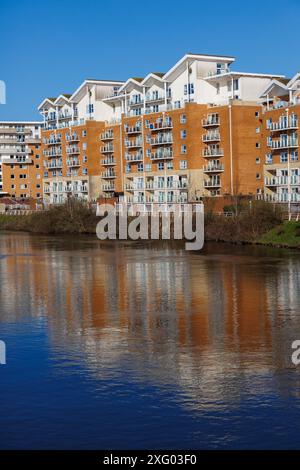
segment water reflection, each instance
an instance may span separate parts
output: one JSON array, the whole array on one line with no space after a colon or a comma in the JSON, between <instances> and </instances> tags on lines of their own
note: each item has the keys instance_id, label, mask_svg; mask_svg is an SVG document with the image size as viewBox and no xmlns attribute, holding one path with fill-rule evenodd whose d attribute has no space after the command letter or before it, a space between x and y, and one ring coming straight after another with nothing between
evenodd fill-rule
<instances>
[{"instance_id":1,"label":"water reflection","mask_svg":"<svg viewBox=\"0 0 300 470\"><path fill-rule=\"evenodd\" d=\"M17 234L9 236L1 234L0 239L1 256L0 267L1 324L23 322L30 318L46 322L56 369L65 369L67 360L82 364L95 379L116 378L126 373L137 381L175 389L181 404L189 410L225 410L236 405L245 397L266 397L268 393L299 395L299 372L290 362L290 343L300 335L300 258L298 254L250 247L228 247L224 245L209 245L202 254L167 248L102 245L91 239L55 239ZM288 370L288 375L281 373Z\"/></svg>"}]
</instances>

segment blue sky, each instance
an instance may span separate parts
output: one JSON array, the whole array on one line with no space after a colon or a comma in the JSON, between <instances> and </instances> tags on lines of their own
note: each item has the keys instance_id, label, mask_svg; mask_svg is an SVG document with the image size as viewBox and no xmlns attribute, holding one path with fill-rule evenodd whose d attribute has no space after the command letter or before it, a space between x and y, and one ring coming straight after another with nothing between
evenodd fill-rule
<instances>
[{"instance_id":1,"label":"blue sky","mask_svg":"<svg viewBox=\"0 0 300 470\"><path fill-rule=\"evenodd\" d=\"M167 71L185 52L232 55L238 58L234 70L283 74L291 76L300 69L300 39L299 34L300 0L253 0L246 3L236 0L218 1L161 1L142 2L87 0L43 0L0 0L0 78L6 82L7 92L7 105L0 105L0 119L35 119L39 117L36 108L43 98L74 91L85 78L124 80L131 76L142 76L151 71Z\"/></svg>"}]
</instances>

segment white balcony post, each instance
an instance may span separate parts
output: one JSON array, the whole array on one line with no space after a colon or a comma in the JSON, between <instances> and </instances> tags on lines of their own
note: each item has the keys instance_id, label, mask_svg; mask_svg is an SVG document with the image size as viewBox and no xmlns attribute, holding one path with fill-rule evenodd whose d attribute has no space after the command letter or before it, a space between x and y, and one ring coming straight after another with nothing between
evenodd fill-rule
<instances>
[{"instance_id":1,"label":"white balcony post","mask_svg":"<svg viewBox=\"0 0 300 470\"><path fill-rule=\"evenodd\" d=\"M167 82L164 82L164 86L165 100L165 108L167 111Z\"/></svg>"},{"instance_id":2,"label":"white balcony post","mask_svg":"<svg viewBox=\"0 0 300 470\"><path fill-rule=\"evenodd\" d=\"M55 109L56 109L56 126L58 129L59 119L58 115L59 109L59 108L57 105Z\"/></svg>"}]
</instances>

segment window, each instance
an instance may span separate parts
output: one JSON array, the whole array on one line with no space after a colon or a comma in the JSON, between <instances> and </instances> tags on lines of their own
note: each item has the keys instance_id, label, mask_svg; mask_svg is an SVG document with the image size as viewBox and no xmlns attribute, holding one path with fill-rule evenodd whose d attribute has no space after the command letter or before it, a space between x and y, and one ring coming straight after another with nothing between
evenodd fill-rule
<instances>
[{"instance_id":1,"label":"window","mask_svg":"<svg viewBox=\"0 0 300 470\"><path fill-rule=\"evenodd\" d=\"M41 167L39 166L41 165L37 164L34 166L38 169Z\"/></svg>"},{"instance_id":2,"label":"window","mask_svg":"<svg viewBox=\"0 0 300 470\"><path fill-rule=\"evenodd\" d=\"M82 137L86 137L87 133L87 131L86 130L82 130Z\"/></svg>"},{"instance_id":3,"label":"window","mask_svg":"<svg viewBox=\"0 0 300 470\"><path fill-rule=\"evenodd\" d=\"M186 115L187 114L181 114L180 117L180 122L181 124L185 124L187 120Z\"/></svg>"},{"instance_id":4,"label":"window","mask_svg":"<svg viewBox=\"0 0 300 470\"><path fill-rule=\"evenodd\" d=\"M36 154L35 157L36 159L40 159L40 155Z\"/></svg>"},{"instance_id":5,"label":"window","mask_svg":"<svg viewBox=\"0 0 300 470\"><path fill-rule=\"evenodd\" d=\"M259 112L257 110L255 113L255 117L259 117Z\"/></svg>"},{"instance_id":6,"label":"window","mask_svg":"<svg viewBox=\"0 0 300 470\"><path fill-rule=\"evenodd\" d=\"M40 183L39 185L38 183L36 186L37 189L40 189L41 187Z\"/></svg>"},{"instance_id":7,"label":"window","mask_svg":"<svg viewBox=\"0 0 300 470\"><path fill-rule=\"evenodd\" d=\"M256 159L256 164L260 164L260 159L258 156Z\"/></svg>"},{"instance_id":8,"label":"window","mask_svg":"<svg viewBox=\"0 0 300 470\"><path fill-rule=\"evenodd\" d=\"M40 174L37 174L36 177L36 179L40 179ZM46 178L48 175L47 173L47 175Z\"/></svg>"},{"instance_id":9,"label":"window","mask_svg":"<svg viewBox=\"0 0 300 470\"><path fill-rule=\"evenodd\" d=\"M182 170L187 169L187 161L185 160L181 160L180 163L180 169Z\"/></svg>"},{"instance_id":10,"label":"window","mask_svg":"<svg viewBox=\"0 0 300 470\"><path fill-rule=\"evenodd\" d=\"M234 79L233 82L233 87L234 91L235 91L239 90L239 79Z\"/></svg>"},{"instance_id":11,"label":"window","mask_svg":"<svg viewBox=\"0 0 300 470\"><path fill-rule=\"evenodd\" d=\"M131 171L131 165L130 164L126 164L126 168L125 169L126 173L130 173Z\"/></svg>"},{"instance_id":12,"label":"window","mask_svg":"<svg viewBox=\"0 0 300 470\"><path fill-rule=\"evenodd\" d=\"M22 189L27 189L27 184L23 184L19 187Z\"/></svg>"},{"instance_id":13,"label":"window","mask_svg":"<svg viewBox=\"0 0 300 470\"><path fill-rule=\"evenodd\" d=\"M83 142L82 147L83 150L86 150L87 148L87 143Z\"/></svg>"},{"instance_id":14,"label":"window","mask_svg":"<svg viewBox=\"0 0 300 470\"><path fill-rule=\"evenodd\" d=\"M15 185L13 183L11 186L11 189L15 189Z\"/></svg>"},{"instance_id":15,"label":"window","mask_svg":"<svg viewBox=\"0 0 300 470\"><path fill-rule=\"evenodd\" d=\"M88 172L87 168L83 168L82 170L82 174L85 175L89 174L88 173Z\"/></svg>"},{"instance_id":16,"label":"window","mask_svg":"<svg viewBox=\"0 0 300 470\"><path fill-rule=\"evenodd\" d=\"M157 164L157 168L159 171L164 170L164 162L160 162Z\"/></svg>"},{"instance_id":17,"label":"window","mask_svg":"<svg viewBox=\"0 0 300 470\"><path fill-rule=\"evenodd\" d=\"M83 156L83 162L86 163L87 161L87 156Z\"/></svg>"},{"instance_id":18,"label":"window","mask_svg":"<svg viewBox=\"0 0 300 470\"><path fill-rule=\"evenodd\" d=\"M181 154L186 154L187 152L187 146L185 145L181 145Z\"/></svg>"},{"instance_id":19,"label":"window","mask_svg":"<svg viewBox=\"0 0 300 470\"><path fill-rule=\"evenodd\" d=\"M293 162L298 161L298 150L293 150L291 153L291 161Z\"/></svg>"},{"instance_id":20,"label":"window","mask_svg":"<svg viewBox=\"0 0 300 470\"><path fill-rule=\"evenodd\" d=\"M89 104L86 106L86 110L87 114L92 114L94 111L94 106L93 104Z\"/></svg>"},{"instance_id":21,"label":"window","mask_svg":"<svg viewBox=\"0 0 300 470\"><path fill-rule=\"evenodd\" d=\"M188 83L190 84L185 84L184 87L184 95L190 94L194 94L194 84L192 83Z\"/></svg>"},{"instance_id":22,"label":"window","mask_svg":"<svg viewBox=\"0 0 300 470\"><path fill-rule=\"evenodd\" d=\"M172 170L173 168L173 161L168 161L167 164L167 168L168 170Z\"/></svg>"},{"instance_id":23,"label":"window","mask_svg":"<svg viewBox=\"0 0 300 470\"><path fill-rule=\"evenodd\" d=\"M146 121L145 119L145 128L149 128L150 126L150 122L148 118Z\"/></svg>"},{"instance_id":24,"label":"window","mask_svg":"<svg viewBox=\"0 0 300 470\"><path fill-rule=\"evenodd\" d=\"M272 154L267 154L266 157L266 164L272 164L273 162L273 158Z\"/></svg>"},{"instance_id":25,"label":"window","mask_svg":"<svg viewBox=\"0 0 300 470\"><path fill-rule=\"evenodd\" d=\"M181 139L186 139L187 134L186 131L187 130L181 130L180 133Z\"/></svg>"},{"instance_id":26,"label":"window","mask_svg":"<svg viewBox=\"0 0 300 470\"><path fill-rule=\"evenodd\" d=\"M143 163L138 163L137 167L137 171L140 172L142 172L144 170L144 166Z\"/></svg>"},{"instance_id":27,"label":"window","mask_svg":"<svg viewBox=\"0 0 300 470\"><path fill-rule=\"evenodd\" d=\"M260 133L260 127L258 127L257 126L256 131L257 134Z\"/></svg>"},{"instance_id":28,"label":"window","mask_svg":"<svg viewBox=\"0 0 300 470\"><path fill-rule=\"evenodd\" d=\"M260 179L261 177L260 173L256 173L256 179Z\"/></svg>"},{"instance_id":29,"label":"window","mask_svg":"<svg viewBox=\"0 0 300 470\"><path fill-rule=\"evenodd\" d=\"M150 171L152 170L152 165L148 163L145 165L145 171L149 172Z\"/></svg>"},{"instance_id":30,"label":"window","mask_svg":"<svg viewBox=\"0 0 300 470\"><path fill-rule=\"evenodd\" d=\"M174 103L174 108L177 109L181 108L181 104L180 100L176 101Z\"/></svg>"},{"instance_id":31,"label":"window","mask_svg":"<svg viewBox=\"0 0 300 470\"><path fill-rule=\"evenodd\" d=\"M280 157L280 161L281 163L285 163L288 162L288 156L287 152L281 152Z\"/></svg>"},{"instance_id":32,"label":"window","mask_svg":"<svg viewBox=\"0 0 300 470\"><path fill-rule=\"evenodd\" d=\"M256 142L256 148L260 148L260 143Z\"/></svg>"}]
</instances>

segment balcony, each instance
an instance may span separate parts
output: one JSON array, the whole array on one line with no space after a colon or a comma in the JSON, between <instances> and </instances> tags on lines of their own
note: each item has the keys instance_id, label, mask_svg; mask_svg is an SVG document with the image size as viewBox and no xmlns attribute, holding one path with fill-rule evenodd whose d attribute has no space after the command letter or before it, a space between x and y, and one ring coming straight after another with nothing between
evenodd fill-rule
<instances>
[{"instance_id":1,"label":"balcony","mask_svg":"<svg viewBox=\"0 0 300 470\"><path fill-rule=\"evenodd\" d=\"M62 160L58 160L56 161L54 160L50 162L46 162L45 166L47 167L45 168L52 169L61 169L63 166Z\"/></svg>"},{"instance_id":2,"label":"balcony","mask_svg":"<svg viewBox=\"0 0 300 470\"><path fill-rule=\"evenodd\" d=\"M54 136L47 139L46 137L44 140L44 144L47 145L54 145L61 144L62 140L61 137L56 137Z\"/></svg>"},{"instance_id":3,"label":"balcony","mask_svg":"<svg viewBox=\"0 0 300 470\"><path fill-rule=\"evenodd\" d=\"M149 190L158 190L165 189L163 190L175 189L173 190L180 189L187 189L188 185L186 181L155 181L157 182L152 181L148 181L147 183L146 181L146 189Z\"/></svg>"},{"instance_id":4,"label":"balcony","mask_svg":"<svg viewBox=\"0 0 300 470\"><path fill-rule=\"evenodd\" d=\"M213 148L207 147L209 148L205 148L202 152L203 157L207 158L216 157L220 157L224 156L224 151L223 149L218 147L217 148Z\"/></svg>"},{"instance_id":5,"label":"balcony","mask_svg":"<svg viewBox=\"0 0 300 470\"><path fill-rule=\"evenodd\" d=\"M266 177L265 180L265 186L271 187L272 186L286 186L289 184L298 186L300 183L300 176L296 175L291 175L289 179L288 176L282 176Z\"/></svg>"},{"instance_id":6,"label":"balcony","mask_svg":"<svg viewBox=\"0 0 300 470\"><path fill-rule=\"evenodd\" d=\"M209 133L202 135L202 138L203 142L209 142L216 141L220 141L220 133L218 132L212 132L214 133Z\"/></svg>"},{"instance_id":7,"label":"balcony","mask_svg":"<svg viewBox=\"0 0 300 470\"><path fill-rule=\"evenodd\" d=\"M168 149L165 149L161 148L163 149L158 149L156 152L152 153L150 159L156 161L156 160L173 159L173 151Z\"/></svg>"},{"instance_id":8,"label":"balcony","mask_svg":"<svg viewBox=\"0 0 300 470\"><path fill-rule=\"evenodd\" d=\"M207 118L203 119L202 122L202 127L210 127L219 126L220 124L220 120L218 115L214 114L210 115L208 115Z\"/></svg>"},{"instance_id":9,"label":"balcony","mask_svg":"<svg viewBox=\"0 0 300 470\"><path fill-rule=\"evenodd\" d=\"M101 164L104 166L111 166L116 165L116 160L113 158L108 157L108 158L103 159L101 160Z\"/></svg>"},{"instance_id":10,"label":"balcony","mask_svg":"<svg viewBox=\"0 0 300 470\"><path fill-rule=\"evenodd\" d=\"M268 143L268 147L271 147L272 150L280 149L297 148L299 144L298 143L298 139L296 138L285 138L287 139L283 139L277 140L276 141L270 140Z\"/></svg>"},{"instance_id":11,"label":"balcony","mask_svg":"<svg viewBox=\"0 0 300 470\"><path fill-rule=\"evenodd\" d=\"M141 123L140 123L133 126L131 126L125 125L125 132L128 134L138 134L142 132L142 127Z\"/></svg>"},{"instance_id":12,"label":"balcony","mask_svg":"<svg viewBox=\"0 0 300 470\"><path fill-rule=\"evenodd\" d=\"M162 133L156 135L158 136L151 138L150 142L152 146L159 145L171 145L173 142L173 137L171 133Z\"/></svg>"},{"instance_id":13,"label":"balcony","mask_svg":"<svg viewBox=\"0 0 300 470\"><path fill-rule=\"evenodd\" d=\"M79 141L79 137L77 133L74 133L70 135L68 133L66 136L66 141L69 142L77 142Z\"/></svg>"},{"instance_id":14,"label":"balcony","mask_svg":"<svg viewBox=\"0 0 300 470\"><path fill-rule=\"evenodd\" d=\"M47 122L56 121L56 115L55 113L51 113L53 114L47 115L45 117L45 121Z\"/></svg>"},{"instance_id":15,"label":"balcony","mask_svg":"<svg viewBox=\"0 0 300 470\"><path fill-rule=\"evenodd\" d=\"M79 154L80 152L80 150L78 146L67 146L66 148L67 154Z\"/></svg>"},{"instance_id":16,"label":"balcony","mask_svg":"<svg viewBox=\"0 0 300 470\"><path fill-rule=\"evenodd\" d=\"M207 188L217 188L221 187L221 182L220 178L212 178L208 180L205 180L204 183L204 187Z\"/></svg>"},{"instance_id":17,"label":"balcony","mask_svg":"<svg viewBox=\"0 0 300 470\"><path fill-rule=\"evenodd\" d=\"M109 144L104 146L101 146L100 150L102 154L109 153L113 153L114 149L114 147L112 143Z\"/></svg>"},{"instance_id":18,"label":"balcony","mask_svg":"<svg viewBox=\"0 0 300 470\"><path fill-rule=\"evenodd\" d=\"M73 192L76 193L88 192L88 188L86 184L75 184L73 187Z\"/></svg>"},{"instance_id":19,"label":"balcony","mask_svg":"<svg viewBox=\"0 0 300 470\"><path fill-rule=\"evenodd\" d=\"M0 147L0 155L19 155L21 154L26 155L31 153L31 149L28 147L23 148L8 146L10 147Z\"/></svg>"},{"instance_id":20,"label":"balcony","mask_svg":"<svg viewBox=\"0 0 300 470\"><path fill-rule=\"evenodd\" d=\"M165 121L153 123L149 125L149 129L154 132L155 131L161 130L164 129L172 129L173 127L172 121L170 120L166 120L168 121Z\"/></svg>"},{"instance_id":21,"label":"balcony","mask_svg":"<svg viewBox=\"0 0 300 470\"><path fill-rule=\"evenodd\" d=\"M296 118L290 118L289 120L285 119L280 120L277 122L272 122L267 125L267 129L271 131L271 132L282 131L290 130L294 130L298 129L298 119Z\"/></svg>"},{"instance_id":22,"label":"balcony","mask_svg":"<svg viewBox=\"0 0 300 470\"><path fill-rule=\"evenodd\" d=\"M125 147L128 148L139 148L143 146L143 142L142 139L134 139L132 140L126 140L125 143Z\"/></svg>"},{"instance_id":23,"label":"balcony","mask_svg":"<svg viewBox=\"0 0 300 470\"><path fill-rule=\"evenodd\" d=\"M127 162L139 162L143 161L143 153L141 152L136 152L131 154L129 153L125 153L125 158Z\"/></svg>"},{"instance_id":24,"label":"balcony","mask_svg":"<svg viewBox=\"0 0 300 470\"><path fill-rule=\"evenodd\" d=\"M164 102L165 100L165 96L162 94L157 93L153 92L155 93L147 93L146 96L146 101L147 103L160 102Z\"/></svg>"},{"instance_id":25,"label":"balcony","mask_svg":"<svg viewBox=\"0 0 300 470\"><path fill-rule=\"evenodd\" d=\"M219 173L224 171L224 165L222 164L210 164L203 166L203 169L204 173Z\"/></svg>"},{"instance_id":26,"label":"balcony","mask_svg":"<svg viewBox=\"0 0 300 470\"><path fill-rule=\"evenodd\" d=\"M138 106L139 106L143 105L143 101L144 102L142 97L141 96L133 99L131 99L129 101L129 106L133 107Z\"/></svg>"},{"instance_id":27,"label":"balcony","mask_svg":"<svg viewBox=\"0 0 300 470\"><path fill-rule=\"evenodd\" d=\"M60 112L58 115L58 119L61 120L68 119L72 119L72 117L71 113L64 113Z\"/></svg>"},{"instance_id":28,"label":"balcony","mask_svg":"<svg viewBox=\"0 0 300 470\"><path fill-rule=\"evenodd\" d=\"M109 183L107 184L102 184L102 190L104 191L108 191L106 192L113 191L114 193L115 189L115 184L113 183Z\"/></svg>"},{"instance_id":29,"label":"balcony","mask_svg":"<svg viewBox=\"0 0 300 470\"><path fill-rule=\"evenodd\" d=\"M30 164L34 161L30 158L26 157L17 157L13 158L7 157L2 157L2 164ZM1 171L1 166L0 168L0 173Z\"/></svg>"},{"instance_id":30,"label":"balcony","mask_svg":"<svg viewBox=\"0 0 300 470\"><path fill-rule=\"evenodd\" d=\"M49 157L58 157L62 156L62 148L57 148L56 146L56 148L49 150L45 150L43 151L43 155Z\"/></svg>"},{"instance_id":31,"label":"balcony","mask_svg":"<svg viewBox=\"0 0 300 470\"><path fill-rule=\"evenodd\" d=\"M70 167L79 167L81 164L79 159L68 159L67 162L67 166Z\"/></svg>"},{"instance_id":32,"label":"balcony","mask_svg":"<svg viewBox=\"0 0 300 470\"><path fill-rule=\"evenodd\" d=\"M106 131L102 133L101 132L100 138L102 141L106 141L113 140L114 137L113 130L108 130Z\"/></svg>"},{"instance_id":33,"label":"balcony","mask_svg":"<svg viewBox=\"0 0 300 470\"><path fill-rule=\"evenodd\" d=\"M117 175L116 174L114 171L106 171L101 173L101 177L105 179L112 179L116 178Z\"/></svg>"},{"instance_id":34,"label":"balcony","mask_svg":"<svg viewBox=\"0 0 300 470\"><path fill-rule=\"evenodd\" d=\"M44 186L44 193L49 194L50 192L50 187L48 186Z\"/></svg>"}]
</instances>

